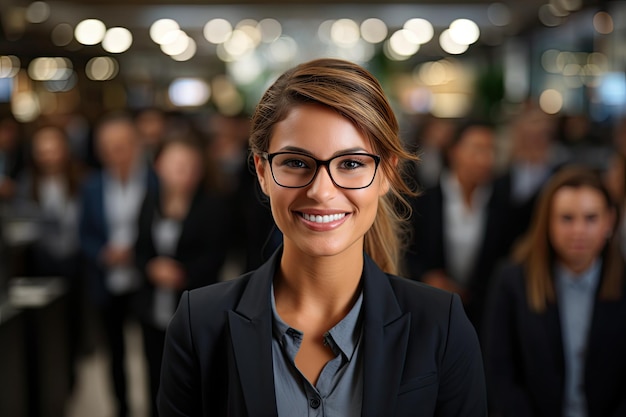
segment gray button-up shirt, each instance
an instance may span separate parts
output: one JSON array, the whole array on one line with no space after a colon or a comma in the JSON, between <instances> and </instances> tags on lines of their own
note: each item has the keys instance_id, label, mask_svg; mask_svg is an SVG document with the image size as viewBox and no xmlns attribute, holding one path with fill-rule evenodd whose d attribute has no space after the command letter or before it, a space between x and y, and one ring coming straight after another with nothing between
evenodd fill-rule
<instances>
[{"instance_id":1,"label":"gray button-up shirt","mask_svg":"<svg viewBox=\"0 0 626 417\"><path fill-rule=\"evenodd\" d=\"M588 336L592 318L596 291L600 278L602 262L596 261L591 267L579 275L575 275L558 265L556 269L556 288L559 310L565 361L565 388L563 417L587 417L587 406L584 391L584 370L586 353L588 342Z\"/></svg>"},{"instance_id":2,"label":"gray button-up shirt","mask_svg":"<svg viewBox=\"0 0 626 417\"><path fill-rule=\"evenodd\" d=\"M273 288L272 289L273 335L272 348L275 389L278 417L307 416L332 417L356 417L361 415L363 388L361 346L362 327L360 317L363 295L361 293L351 311L336 325L325 334L325 341L336 356L325 365L314 387L295 366L295 358L304 336L302 332L287 325L277 314Z\"/></svg>"}]
</instances>

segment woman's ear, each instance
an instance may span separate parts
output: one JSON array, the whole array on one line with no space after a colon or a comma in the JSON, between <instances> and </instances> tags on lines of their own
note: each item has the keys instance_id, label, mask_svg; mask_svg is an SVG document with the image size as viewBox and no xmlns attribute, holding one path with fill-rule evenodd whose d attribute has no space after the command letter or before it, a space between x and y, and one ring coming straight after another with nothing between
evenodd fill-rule
<instances>
[{"instance_id":1,"label":"woman's ear","mask_svg":"<svg viewBox=\"0 0 626 417\"><path fill-rule=\"evenodd\" d=\"M257 154L253 154L255 169L257 176L261 189L266 196L270 196L267 190L266 174L267 168L266 160Z\"/></svg>"}]
</instances>

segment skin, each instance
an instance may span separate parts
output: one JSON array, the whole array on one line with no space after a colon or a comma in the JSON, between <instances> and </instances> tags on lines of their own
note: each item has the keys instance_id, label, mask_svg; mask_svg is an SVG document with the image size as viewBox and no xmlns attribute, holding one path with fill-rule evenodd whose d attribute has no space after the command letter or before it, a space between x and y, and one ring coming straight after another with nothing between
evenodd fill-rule
<instances>
[{"instance_id":1,"label":"skin","mask_svg":"<svg viewBox=\"0 0 626 417\"><path fill-rule=\"evenodd\" d=\"M550 216L549 239L556 253L558 261L566 268L572 272L578 274L588 269L600 254L606 243L606 239L611 235L615 219L615 212L608 207L605 199L599 191L590 187L583 186L578 188L570 187L563 187L554 194Z\"/></svg>"},{"instance_id":2,"label":"skin","mask_svg":"<svg viewBox=\"0 0 626 417\"><path fill-rule=\"evenodd\" d=\"M56 129L42 129L33 137L33 159L44 175L56 175L63 171L64 165L68 158L68 151L64 137Z\"/></svg>"},{"instance_id":3,"label":"skin","mask_svg":"<svg viewBox=\"0 0 626 417\"><path fill-rule=\"evenodd\" d=\"M161 202L164 215L170 218L181 220L185 217L194 194L202 176L203 168L201 156L196 150L182 144L175 143L165 148L155 164L155 170L161 181L162 189L162 197ZM157 256L149 261L146 266L147 277L157 286L170 289L181 289L186 287L186 274L180 263L171 257L163 256Z\"/></svg>"},{"instance_id":4,"label":"skin","mask_svg":"<svg viewBox=\"0 0 626 417\"><path fill-rule=\"evenodd\" d=\"M480 186L486 183L492 178L495 161L495 140L493 131L485 127L476 126L468 129L462 138L450 151L450 157L451 167L461 186L467 206L471 209L471 199L474 191Z\"/></svg>"},{"instance_id":5,"label":"skin","mask_svg":"<svg viewBox=\"0 0 626 417\"><path fill-rule=\"evenodd\" d=\"M283 255L274 283L276 306L282 320L305 334L302 345L296 357L296 364L305 377L315 385L323 366L334 357L330 348L323 345L323 334L340 321L351 309L359 293L359 286L363 265L364 236L373 223L377 212L379 198L389 190L389 184L379 167L373 183L367 189L347 190L336 187L331 180L326 169L321 167L313 182L305 188L293 189L281 187L274 182L267 161L256 155L255 166L261 187L270 200L273 216L284 237ZM269 153L298 149L320 159L328 159L335 155L350 152L374 153L371 144L351 122L335 112L317 104L307 104L295 107L284 120L275 125L268 149ZM342 219L322 225L305 220L300 213L317 214L346 213Z\"/></svg>"}]
</instances>

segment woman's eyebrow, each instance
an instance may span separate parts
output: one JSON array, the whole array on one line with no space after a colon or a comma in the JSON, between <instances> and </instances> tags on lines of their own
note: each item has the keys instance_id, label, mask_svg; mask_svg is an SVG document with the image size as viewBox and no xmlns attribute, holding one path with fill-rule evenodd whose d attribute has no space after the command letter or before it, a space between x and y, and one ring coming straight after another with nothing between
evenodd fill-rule
<instances>
[{"instance_id":1,"label":"woman's eyebrow","mask_svg":"<svg viewBox=\"0 0 626 417\"><path fill-rule=\"evenodd\" d=\"M336 156L344 154L356 153L365 152L369 152L362 147L354 147L340 150L335 152L332 156ZM278 150L281 151L297 152L313 156L313 153L306 149L294 146L286 146Z\"/></svg>"}]
</instances>

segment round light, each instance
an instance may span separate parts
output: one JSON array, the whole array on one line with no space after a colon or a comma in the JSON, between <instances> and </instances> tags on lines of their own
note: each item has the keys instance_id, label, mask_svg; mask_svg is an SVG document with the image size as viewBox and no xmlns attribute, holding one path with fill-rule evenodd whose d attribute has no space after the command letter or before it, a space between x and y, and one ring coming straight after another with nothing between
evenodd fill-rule
<instances>
[{"instance_id":1,"label":"round light","mask_svg":"<svg viewBox=\"0 0 626 417\"><path fill-rule=\"evenodd\" d=\"M597 12L593 18L593 25L595 30L600 34L606 35L612 33L614 29L614 25L613 20L610 14L606 12Z\"/></svg>"},{"instance_id":2,"label":"round light","mask_svg":"<svg viewBox=\"0 0 626 417\"><path fill-rule=\"evenodd\" d=\"M377 18L369 18L362 22L360 28L362 38L366 41L370 43L375 44L382 42L386 37L388 33L388 28L384 21Z\"/></svg>"},{"instance_id":3,"label":"round light","mask_svg":"<svg viewBox=\"0 0 626 417\"><path fill-rule=\"evenodd\" d=\"M168 92L170 100L175 106L188 107L200 106L206 103L210 97L210 87L205 81L195 78L180 78L173 81L170 85Z\"/></svg>"},{"instance_id":4,"label":"round light","mask_svg":"<svg viewBox=\"0 0 626 417\"><path fill-rule=\"evenodd\" d=\"M11 103L12 113L19 122L25 123L34 121L41 113L40 103L36 94L31 91L25 91L21 92L18 92L14 95Z\"/></svg>"},{"instance_id":5,"label":"round light","mask_svg":"<svg viewBox=\"0 0 626 417\"><path fill-rule=\"evenodd\" d=\"M405 29L402 29L397 31L390 37L389 42L389 46L395 54L402 56L408 57L413 55L419 50L420 46L413 32Z\"/></svg>"},{"instance_id":6,"label":"round light","mask_svg":"<svg viewBox=\"0 0 626 417\"><path fill-rule=\"evenodd\" d=\"M149 32L151 38L154 42L158 44L162 44L164 39L170 31L175 31L180 29L179 25L176 21L172 19L165 18L155 21L151 26Z\"/></svg>"},{"instance_id":7,"label":"round light","mask_svg":"<svg viewBox=\"0 0 626 417\"><path fill-rule=\"evenodd\" d=\"M271 43L277 40L281 36L282 32L282 27L280 23L275 19L267 18L262 20L258 23L257 28L261 34L261 38L262 42L267 43Z\"/></svg>"},{"instance_id":8,"label":"round light","mask_svg":"<svg viewBox=\"0 0 626 417\"><path fill-rule=\"evenodd\" d=\"M32 23L41 23L45 21L49 18L50 14L50 8L48 4L42 1L36 1L31 3L26 10L26 20Z\"/></svg>"},{"instance_id":9,"label":"round light","mask_svg":"<svg viewBox=\"0 0 626 417\"><path fill-rule=\"evenodd\" d=\"M189 42L188 43L187 49L180 54L176 55L173 55L170 57L176 61L187 61L194 57L197 51L197 45L195 41L191 38L188 38Z\"/></svg>"},{"instance_id":10,"label":"round light","mask_svg":"<svg viewBox=\"0 0 626 417\"><path fill-rule=\"evenodd\" d=\"M0 78L11 78L15 76L19 71L21 64L19 58L11 55L12 56L0 56Z\"/></svg>"},{"instance_id":11,"label":"round light","mask_svg":"<svg viewBox=\"0 0 626 417\"><path fill-rule=\"evenodd\" d=\"M105 51L112 53L120 53L124 52L129 49L133 41L132 33L128 29L121 27L114 27L109 29L108 29L106 33L102 42L102 46Z\"/></svg>"},{"instance_id":12,"label":"round light","mask_svg":"<svg viewBox=\"0 0 626 417\"><path fill-rule=\"evenodd\" d=\"M348 47L355 45L359 41L360 35L359 26L353 20L349 19L339 19L333 23L331 27L330 36L333 42L338 45Z\"/></svg>"},{"instance_id":13,"label":"round light","mask_svg":"<svg viewBox=\"0 0 626 417\"><path fill-rule=\"evenodd\" d=\"M459 44L452 39L449 29L442 32L439 38L439 42L442 49L449 54L456 55L464 53L469 47L469 45L463 44Z\"/></svg>"},{"instance_id":14,"label":"round light","mask_svg":"<svg viewBox=\"0 0 626 417\"><path fill-rule=\"evenodd\" d=\"M480 34L480 30L477 24L471 20L467 19L457 19L450 24L449 31L449 35L452 40L456 43L460 45L470 45L476 42L479 38Z\"/></svg>"},{"instance_id":15,"label":"round light","mask_svg":"<svg viewBox=\"0 0 626 417\"><path fill-rule=\"evenodd\" d=\"M544 4L539 8L538 13L539 20L546 26L551 27L558 26L561 22L561 18L555 14L555 8L550 4Z\"/></svg>"},{"instance_id":16,"label":"round light","mask_svg":"<svg viewBox=\"0 0 626 417\"><path fill-rule=\"evenodd\" d=\"M59 46L64 46L69 45L73 38L73 30L72 26L67 23L60 23L52 30L51 35L51 39L54 45Z\"/></svg>"},{"instance_id":17,"label":"round light","mask_svg":"<svg viewBox=\"0 0 626 417\"><path fill-rule=\"evenodd\" d=\"M206 40L214 44L220 44L224 42L229 39L232 33L233 29L231 23L224 19L218 18L210 20L206 23L203 29L203 34Z\"/></svg>"},{"instance_id":18,"label":"round light","mask_svg":"<svg viewBox=\"0 0 626 417\"><path fill-rule=\"evenodd\" d=\"M562 110L563 104L563 98L561 93L556 90L552 89L547 89L541 93L539 100L539 105L542 110L548 114L555 114Z\"/></svg>"},{"instance_id":19,"label":"round light","mask_svg":"<svg viewBox=\"0 0 626 417\"><path fill-rule=\"evenodd\" d=\"M333 20L326 20L319 25L317 33L319 39L324 43L328 44L332 43L331 34L331 30L335 21Z\"/></svg>"},{"instance_id":20,"label":"round light","mask_svg":"<svg viewBox=\"0 0 626 417\"><path fill-rule=\"evenodd\" d=\"M488 18L493 25L498 26L505 26L510 24L511 18L511 12L508 6L503 3L497 2L489 5L487 12Z\"/></svg>"},{"instance_id":21,"label":"round light","mask_svg":"<svg viewBox=\"0 0 626 417\"><path fill-rule=\"evenodd\" d=\"M41 57L32 60L28 68L28 73L31 79L37 81L60 80L66 80L73 74L73 65L69 59L56 57L57 58Z\"/></svg>"},{"instance_id":22,"label":"round light","mask_svg":"<svg viewBox=\"0 0 626 417\"><path fill-rule=\"evenodd\" d=\"M171 56L175 55L179 55L183 53L188 48L190 41L188 36L183 30L179 30L169 32L166 40L163 41L167 43L162 43L160 47L162 51L166 54Z\"/></svg>"},{"instance_id":23,"label":"round light","mask_svg":"<svg viewBox=\"0 0 626 417\"><path fill-rule=\"evenodd\" d=\"M419 44L424 44L428 42L433 38L434 34L434 29L431 23L427 20L419 18L413 18L405 22L403 28L410 31L414 34L415 38L415 42Z\"/></svg>"},{"instance_id":24,"label":"round light","mask_svg":"<svg viewBox=\"0 0 626 417\"><path fill-rule=\"evenodd\" d=\"M286 36L281 36L280 38L270 45L270 49L269 51L270 55L275 62L286 63L292 61L296 56L298 52L298 47L297 43L293 38Z\"/></svg>"},{"instance_id":25,"label":"round light","mask_svg":"<svg viewBox=\"0 0 626 417\"><path fill-rule=\"evenodd\" d=\"M240 57L254 48L254 42L246 32L239 29L233 31L231 36L223 45L227 53L234 57Z\"/></svg>"},{"instance_id":26,"label":"round light","mask_svg":"<svg viewBox=\"0 0 626 417\"><path fill-rule=\"evenodd\" d=\"M102 21L95 19L87 19L80 22L76 27L74 33L76 40L80 43L84 45L95 45L99 43L103 40L106 31L106 27Z\"/></svg>"},{"instance_id":27,"label":"round light","mask_svg":"<svg viewBox=\"0 0 626 417\"><path fill-rule=\"evenodd\" d=\"M112 58L108 57L96 57L91 59L87 62L86 69L86 74L89 79L96 81L106 81L112 79L117 75L119 68L116 60Z\"/></svg>"}]
</instances>

